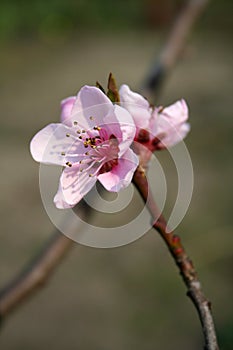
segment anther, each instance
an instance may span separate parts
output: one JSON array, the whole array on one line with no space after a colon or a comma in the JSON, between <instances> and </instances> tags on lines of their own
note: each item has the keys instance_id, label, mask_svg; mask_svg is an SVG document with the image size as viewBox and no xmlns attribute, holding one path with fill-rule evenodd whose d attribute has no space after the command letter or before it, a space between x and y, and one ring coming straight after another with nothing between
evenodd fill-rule
<instances>
[{"instance_id":1,"label":"anther","mask_svg":"<svg viewBox=\"0 0 233 350\"><path fill-rule=\"evenodd\" d=\"M89 155L89 152L85 152L85 155Z\"/></svg>"},{"instance_id":2,"label":"anther","mask_svg":"<svg viewBox=\"0 0 233 350\"><path fill-rule=\"evenodd\" d=\"M65 152L61 152L61 155L64 156L65 156Z\"/></svg>"},{"instance_id":3,"label":"anther","mask_svg":"<svg viewBox=\"0 0 233 350\"><path fill-rule=\"evenodd\" d=\"M93 177L94 175L93 174L89 174L89 177Z\"/></svg>"},{"instance_id":4,"label":"anther","mask_svg":"<svg viewBox=\"0 0 233 350\"><path fill-rule=\"evenodd\" d=\"M75 131L79 134L81 134L81 130L79 130Z\"/></svg>"},{"instance_id":5,"label":"anther","mask_svg":"<svg viewBox=\"0 0 233 350\"><path fill-rule=\"evenodd\" d=\"M91 120L94 120L94 117L92 116L91 115L89 119Z\"/></svg>"},{"instance_id":6,"label":"anther","mask_svg":"<svg viewBox=\"0 0 233 350\"><path fill-rule=\"evenodd\" d=\"M76 121L74 121L73 124L76 125L79 123Z\"/></svg>"},{"instance_id":7,"label":"anther","mask_svg":"<svg viewBox=\"0 0 233 350\"><path fill-rule=\"evenodd\" d=\"M79 139L82 139L82 136L79 136Z\"/></svg>"},{"instance_id":8,"label":"anther","mask_svg":"<svg viewBox=\"0 0 233 350\"><path fill-rule=\"evenodd\" d=\"M72 167L72 164L70 162L66 162L66 165L70 167Z\"/></svg>"},{"instance_id":9,"label":"anther","mask_svg":"<svg viewBox=\"0 0 233 350\"><path fill-rule=\"evenodd\" d=\"M70 137L70 134L68 133L67 132L66 137Z\"/></svg>"}]
</instances>

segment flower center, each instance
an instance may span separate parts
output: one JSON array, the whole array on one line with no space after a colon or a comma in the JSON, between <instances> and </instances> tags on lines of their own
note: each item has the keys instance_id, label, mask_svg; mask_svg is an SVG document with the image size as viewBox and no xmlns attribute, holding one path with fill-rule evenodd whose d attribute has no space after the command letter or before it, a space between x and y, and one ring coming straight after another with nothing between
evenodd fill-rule
<instances>
[{"instance_id":1,"label":"flower center","mask_svg":"<svg viewBox=\"0 0 233 350\"><path fill-rule=\"evenodd\" d=\"M116 137L112 134L109 139L109 148L108 159L103 165L100 170L100 174L111 171L114 166L118 165L118 160L119 146L118 148L119 143Z\"/></svg>"},{"instance_id":2,"label":"flower center","mask_svg":"<svg viewBox=\"0 0 233 350\"><path fill-rule=\"evenodd\" d=\"M88 171L89 176L93 176L99 173L101 174L112 170L112 168L118 164L119 142L117 138L114 134L109 135L108 131L105 127L95 126L89 130L77 129L76 132L79 135L78 138L83 145L85 151L80 154L77 154L80 160L78 162L80 165L79 172ZM72 167L72 162L66 162L66 166ZM66 153L62 152L62 155L67 156L69 155ZM70 133L65 135L68 137L71 137ZM77 122L74 122L74 126L77 126ZM77 140L78 137L72 136ZM75 156L75 154L72 155Z\"/></svg>"}]
</instances>

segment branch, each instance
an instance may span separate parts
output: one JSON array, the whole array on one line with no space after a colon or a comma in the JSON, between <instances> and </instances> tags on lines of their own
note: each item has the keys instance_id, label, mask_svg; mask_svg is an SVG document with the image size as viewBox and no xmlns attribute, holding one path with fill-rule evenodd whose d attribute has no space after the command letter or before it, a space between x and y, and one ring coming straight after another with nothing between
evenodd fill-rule
<instances>
[{"instance_id":1,"label":"branch","mask_svg":"<svg viewBox=\"0 0 233 350\"><path fill-rule=\"evenodd\" d=\"M31 295L40 288L44 287L51 276L53 272L69 250L70 250L73 245L75 243L57 230L54 233L41 249L37 257L28 262L24 269L9 282L0 292L0 321L4 321L5 317L24 301ZM74 209L75 213L81 218L90 220L93 214L92 210L85 201L81 201ZM77 222L71 222L71 220L66 224L73 228L74 226L74 232L81 229L83 227L78 227Z\"/></svg>"},{"instance_id":2,"label":"branch","mask_svg":"<svg viewBox=\"0 0 233 350\"><path fill-rule=\"evenodd\" d=\"M190 0L185 2L185 4L181 10L169 34L168 38L159 58L152 65L144 82L142 86L142 94L147 97L150 102L153 102L155 94L161 88L161 84L164 80L166 75L177 62L185 46L188 37L195 23L199 18L208 4L209 0Z\"/></svg>"},{"instance_id":3,"label":"branch","mask_svg":"<svg viewBox=\"0 0 233 350\"><path fill-rule=\"evenodd\" d=\"M187 288L187 294L191 299L197 309L202 326L204 337L206 350L219 350L217 341L214 324L210 307L210 303L204 294L193 264L191 260L186 253L179 237L172 232L167 233L167 224L165 218L161 215L159 215L159 211L151 192L144 172L143 172L138 169L134 175L133 182L147 206L151 214L153 221L153 226L159 233L165 242L175 262L179 269L180 273Z\"/></svg>"},{"instance_id":4,"label":"branch","mask_svg":"<svg viewBox=\"0 0 233 350\"><path fill-rule=\"evenodd\" d=\"M28 264L22 272L17 276L7 285L0 291L0 313L1 321L9 313L19 304L35 291L39 288L44 286L54 270L65 254L71 247L73 242L58 231L56 231L51 237L49 241L45 244L38 256Z\"/></svg>"}]
</instances>

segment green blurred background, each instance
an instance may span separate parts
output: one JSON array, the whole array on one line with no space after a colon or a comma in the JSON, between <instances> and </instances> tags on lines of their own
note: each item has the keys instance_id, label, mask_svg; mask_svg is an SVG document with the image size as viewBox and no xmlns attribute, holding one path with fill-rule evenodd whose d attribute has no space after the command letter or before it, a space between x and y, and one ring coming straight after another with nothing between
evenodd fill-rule
<instances>
[{"instance_id":1,"label":"green blurred background","mask_svg":"<svg viewBox=\"0 0 233 350\"><path fill-rule=\"evenodd\" d=\"M37 252L53 230L53 226L46 214L40 199L38 180L38 167L29 154L29 141L36 131L52 121L58 120L60 99L75 93L85 84L94 84L96 80L105 84L109 72L113 71L119 84L128 83L134 90L139 87L153 59L159 53L174 15L178 10L183 1L152 1L132 0L128 1L74 0L28 1L2 0L0 4L0 85L1 125L0 131L1 159L1 207L0 285L4 285ZM9 350L70 349L94 350L159 349L202 349L202 337L198 318L175 267L163 243L156 233L151 231L133 244L115 249L95 249L76 245L58 269L46 287L8 318L2 328L0 339L0 348ZM233 6L231 0L218 1L210 1L209 6L192 34L182 59L168 78L161 94L156 100L158 104L168 104L182 97L189 102L192 131L186 141L194 166L195 184L192 202L185 218L178 229L187 250L193 258L205 291L212 303L221 349L230 350L233 342L232 273L232 198L231 193L233 173L232 161L232 107L232 14ZM158 155L168 179L168 198L165 212L168 217L174 203L176 191L176 174L166 151Z\"/></svg>"}]
</instances>

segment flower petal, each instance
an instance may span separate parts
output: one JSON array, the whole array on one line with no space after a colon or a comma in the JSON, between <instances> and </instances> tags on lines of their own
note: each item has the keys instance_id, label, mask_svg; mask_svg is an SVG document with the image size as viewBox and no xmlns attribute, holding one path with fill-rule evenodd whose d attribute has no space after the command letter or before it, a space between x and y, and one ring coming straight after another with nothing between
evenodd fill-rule
<instances>
[{"instance_id":1,"label":"flower petal","mask_svg":"<svg viewBox=\"0 0 233 350\"><path fill-rule=\"evenodd\" d=\"M73 206L73 205L66 202L64 197L63 195L62 186L61 188L61 183L59 183L59 187L57 192L54 198L54 203L58 209L65 209L72 208Z\"/></svg>"},{"instance_id":2,"label":"flower petal","mask_svg":"<svg viewBox=\"0 0 233 350\"><path fill-rule=\"evenodd\" d=\"M71 125L70 120L72 108L73 108L76 98L75 96L71 96L73 97L69 97L61 101L61 121L62 123L66 123L67 125Z\"/></svg>"},{"instance_id":3,"label":"flower petal","mask_svg":"<svg viewBox=\"0 0 233 350\"><path fill-rule=\"evenodd\" d=\"M76 160L75 157L66 157L61 154L66 153L78 153L82 146L73 130L67 126L63 124L49 124L35 135L31 141L30 146L30 150L33 158L38 162L49 164L55 164L64 166L67 161L79 161L79 156ZM69 137L65 136L69 134Z\"/></svg>"},{"instance_id":4,"label":"flower petal","mask_svg":"<svg viewBox=\"0 0 233 350\"><path fill-rule=\"evenodd\" d=\"M114 106L114 111L117 119L117 123L116 126L119 125L121 131L121 135L115 135L118 137L119 141L119 149L120 149L119 153L119 157L121 157L130 146L134 139L136 132L136 127L133 119L130 113L125 109L117 105Z\"/></svg>"},{"instance_id":5,"label":"flower petal","mask_svg":"<svg viewBox=\"0 0 233 350\"><path fill-rule=\"evenodd\" d=\"M190 130L190 124L188 123L183 123L176 127L170 129L169 132L165 134L165 136L161 138L161 141L159 145L160 148L167 148L173 146L178 143L185 138L188 133Z\"/></svg>"},{"instance_id":6,"label":"flower petal","mask_svg":"<svg viewBox=\"0 0 233 350\"><path fill-rule=\"evenodd\" d=\"M133 118L137 128L139 129L143 128L145 129L148 127L149 121L151 114L150 110L150 106L148 102L144 97L139 94L132 91L130 90L129 86L125 84L121 86L119 90L121 105L129 111Z\"/></svg>"},{"instance_id":7,"label":"flower petal","mask_svg":"<svg viewBox=\"0 0 233 350\"><path fill-rule=\"evenodd\" d=\"M76 120L85 130L91 129L95 126L103 123L103 117L108 114L109 110L112 110L113 106L112 102L109 99L99 88L91 86L83 86L77 96L71 115L71 120L74 121Z\"/></svg>"},{"instance_id":8,"label":"flower petal","mask_svg":"<svg viewBox=\"0 0 233 350\"><path fill-rule=\"evenodd\" d=\"M188 108L186 103L183 99L165 108L160 112L160 108L155 109L152 114L149 126L150 126L151 137L157 137L161 139L162 143L162 147L169 147L174 145L183 139L187 134L190 129L189 124L184 122L188 119Z\"/></svg>"},{"instance_id":9,"label":"flower petal","mask_svg":"<svg viewBox=\"0 0 233 350\"><path fill-rule=\"evenodd\" d=\"M109 191L113 192L117 192L124 188L126 188L130 183L132 179L134 173L137 167L139 162L138 158L134 152L130 149L128 149L124 154L122 158L118 159L118 163L111 171L98 175L98 179L105 188Z\"/></svg>"},{"instance_id":10,"label":"flower petal","mask_svg":"<svg viewBox=\"0 0 233 350\"><path fill-rule=\"evenodd\" d=\"M133 141L136 132L136 128L132 117L127 110L117 105L114 105L112 110L110 110L108 114L104 117L104 124L101 125L102 129L100 131L100 135L103 139L108 140L111 138L111 135L114 135L117 139L119 143L119 158L127 150Z\"/></svg>"},{"instance_id":11,"label":"flower petal","mask_svg":"<svg viewBox=\"0 0 233 350\"><path fill-rule=\"evenodd\" d=\"M60 179L60 183L58 191L54 198L55 205L59 208L66 208L75 206L91 189L94 185L97 180L97 176L89 176L91 173L91 171L86 171L80 172L80 165L75 165L70 168L65 168L62 173Z\"/></svg>"},{"instance_id":12,"label":"flower petal","mask_svg":"<svg viewBox=\"0 0 233 350\"><path fill-rule=\"evenodd\" d=\"M162 117L167 119L168 120L169 120L172 125L176 125L182 123L184 123L188 118L188 107L184 99L182 99L163 109L161 113L160 113Z\"/></svg>"}]
</instances>

